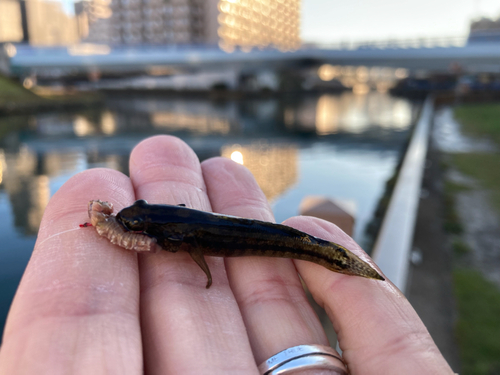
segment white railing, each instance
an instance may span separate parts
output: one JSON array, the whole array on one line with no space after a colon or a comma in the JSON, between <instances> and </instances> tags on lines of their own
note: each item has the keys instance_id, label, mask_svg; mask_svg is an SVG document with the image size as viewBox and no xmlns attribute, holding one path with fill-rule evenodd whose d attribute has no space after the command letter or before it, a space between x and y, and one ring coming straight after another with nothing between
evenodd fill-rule
<instances>
[{"instance_id":1,"label":"white railing","mask_svg":"<svg viewBox=\"0 0 500 375\"><path fill-rule=\"evenodd\" d=\"M372 256L374 260L388 278L404 293L406 288L409 266L409 259L412 247L414 230L419 204L421 186L425 163L430 129L433 113L433 99L429 96L425 102L411 139L399 172L398 177L373 250Z\"/></svg>"}]
</instances>

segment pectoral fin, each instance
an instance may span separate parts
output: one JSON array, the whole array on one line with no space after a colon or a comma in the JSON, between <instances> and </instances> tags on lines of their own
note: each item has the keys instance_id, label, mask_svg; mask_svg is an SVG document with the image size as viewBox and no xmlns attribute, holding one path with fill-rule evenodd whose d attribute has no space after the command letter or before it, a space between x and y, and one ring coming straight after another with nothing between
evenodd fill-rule
<instances>
[{"instance_id":1,"label":"pectoral fin","mask_svg":"<svg viewBox=\"0 0 500 375\"><path fill-rule=\"evenodd\" d=\"M211 287L212 282L212 278L210 270L208 266L204 257L203 253L200 248L195 247L197 246L193 246L189 249L189 253L192 258L200 267L205 273L207 277L207 283L206 287L207 289Z\"/></svg>"},{"instance_id":2,"label":"pectoral fin","mask_svg":"<svg viewBox=\"0 0 500 375\"><path fill-rule=\"evenodd\" d=\"M175 242L182 242L184 238L185 237L181 234L171 234L166 237L168 241Z\"/></svg>"}]
</instances>

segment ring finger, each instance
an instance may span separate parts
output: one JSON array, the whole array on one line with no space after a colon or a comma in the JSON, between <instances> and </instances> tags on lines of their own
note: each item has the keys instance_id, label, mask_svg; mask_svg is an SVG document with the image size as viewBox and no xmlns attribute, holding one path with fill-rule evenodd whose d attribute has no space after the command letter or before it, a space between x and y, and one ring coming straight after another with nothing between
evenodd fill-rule
<instances>
[{"instance_id":1,"label":"ring finger","mask_svg":"<svg viewBox=\"0 0 500 375\"><path fill-rule=\"evenodd\" d=\"M262 257L244 257L242 258L226 258L225 263L229 280L242 314L248 333L253 352L257 363L261 363L276 353L292 346L307 344L315 344L328 345L328 341L322 327L305 294L293 262L289 259L282 259ZM272 213L265 197L252 175L247 169L227 159L215 158L201 164L209 198L214 212L274 222Z\"/></svg>"}]
</instances>

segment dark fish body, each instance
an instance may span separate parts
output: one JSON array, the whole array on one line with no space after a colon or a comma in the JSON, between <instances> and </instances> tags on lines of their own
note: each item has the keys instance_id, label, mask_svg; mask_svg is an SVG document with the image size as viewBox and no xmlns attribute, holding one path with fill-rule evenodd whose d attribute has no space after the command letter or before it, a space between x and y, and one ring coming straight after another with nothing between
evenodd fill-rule
<instances>
[{"instance_id":1,"label":"dark fish body","mask_svg":"<svg viewBox=\"0 0 500 375\"><path fill-rule=\"evenodd\" d=\"M205 272L208 278L207 288L211 283L210 272L203 255L224 257L247 256L260 256L289 258L310 261L336 272L380 280L385 280L377 271L341 245L321 239L284 225L261 221L211 213L179 206L165 205L151 205L140 199L129 207L123 209L116 216L117 221L123 225L126 230L140 232L155 239L160 247L171 252L182 250L188 251L192 257Z\"/></svg>"}]
</instances>

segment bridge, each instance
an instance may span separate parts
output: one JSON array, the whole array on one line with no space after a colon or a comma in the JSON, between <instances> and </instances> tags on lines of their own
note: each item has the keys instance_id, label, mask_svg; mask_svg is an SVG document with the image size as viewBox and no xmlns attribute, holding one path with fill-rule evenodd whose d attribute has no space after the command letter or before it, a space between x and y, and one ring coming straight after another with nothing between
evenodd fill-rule
<instances>
[{"instance_id":1,"label":"bridge","mask_svg":"<svg viewBox=\"0 0 500 375\"><path fill-rule=\"evenodd\" d=\"M172 72L189 72L228 69L233 69L241 71L294 66L313 66L328 63L333 65L370 66L405 68L411 72L420 71L435 73L449 73L453 71L468 73L500 73L500 41L467 43L464 38L438 38L366 43L340 43L332 45L305 45L301 49L291 52L281 52L277 50L254 50L250 52L235 51L229 54L215 47L199 46L158 46L112 47L105 45L82 44L66 47L34 47L26 45L5 44L0 50L0 71L20 78L34 75L47 78L57 78L93 73L117 75L136 74L156 72L160 75Z\"/></svg>"}]
</instances>

